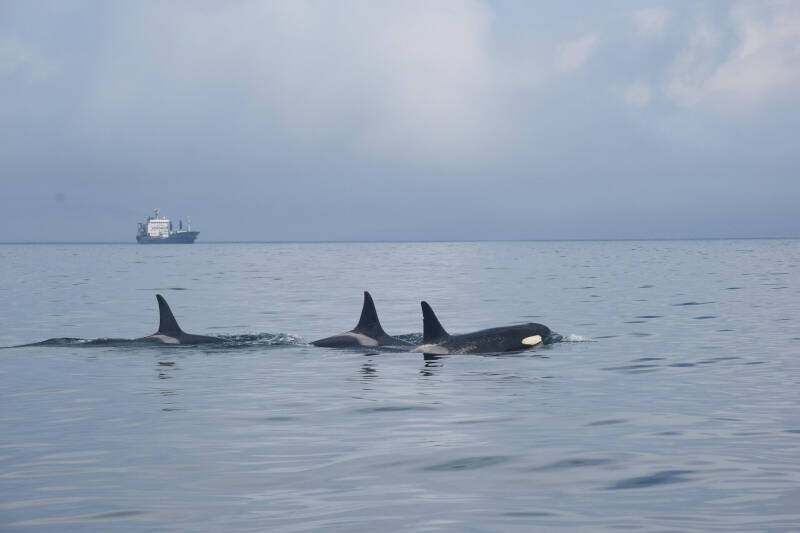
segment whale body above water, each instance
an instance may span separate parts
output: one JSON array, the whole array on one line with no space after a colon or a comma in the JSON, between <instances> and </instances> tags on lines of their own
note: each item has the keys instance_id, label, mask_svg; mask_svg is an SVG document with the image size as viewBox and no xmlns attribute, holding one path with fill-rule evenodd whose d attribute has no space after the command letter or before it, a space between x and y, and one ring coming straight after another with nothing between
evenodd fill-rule
<instances>
[{"instance_id":1,"label":"whale body above water","mask_svg":"<svg viewBox=\"0 0 800 533\"><path fill-rule=\"evenodd\" d=\"M451 335L443 328L433 310L427 302L423 301L421 305L423 314L423 339L422 344L413 349L412 352L436 355L441 354L498 353L507 352L516 352L528 350L547 344L558 341L561 336L552 332L546 325L531 323L487 329L465 334Z\"/></svg>"},{"instance_id":2,"label":"whale body above water","mask_svg":"<svg viewBox=\"0 0 800 533\"><path fill-rule=\"evenodd\" d=\"M223 342L223 339L215 337L190 334L182 331L165 299L158 293L156 297L158 303L160 319L158 331L151 335L137 339L137 341L150 341L165 344L203 344Z\"/></svg>"},{"instance_id":3,"label":"whale body above water","mask_svg":"<svg viewBox=\"0 0 800 533\"><path fill-rule=\"evenodd\" d=\"M410 343L388 335L381 326L373 300L369 292L365 291L362 310L359 322L352 330L311 342L314 346L338 348L390 346L414 346Z\"/></svg>"}]
</instances>

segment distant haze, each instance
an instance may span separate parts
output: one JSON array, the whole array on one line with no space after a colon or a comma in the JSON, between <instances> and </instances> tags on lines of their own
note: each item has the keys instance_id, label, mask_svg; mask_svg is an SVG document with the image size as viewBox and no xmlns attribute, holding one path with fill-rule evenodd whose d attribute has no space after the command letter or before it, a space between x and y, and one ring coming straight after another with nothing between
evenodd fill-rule
<instances>
[{"instance_id":1,"label":"distant haze","mask_svg":"<svg viewBox=\"0 0 800 533\"><path fill-rule=\"evenodd\" d=\"M652 2L308 1L2 1L0 11L0 241L132 241L138 223L156 207L174 220L189 214L201 240L429 240L730 237L799 237L800 225L800 1Z\"/></svg>"}]
</instances>

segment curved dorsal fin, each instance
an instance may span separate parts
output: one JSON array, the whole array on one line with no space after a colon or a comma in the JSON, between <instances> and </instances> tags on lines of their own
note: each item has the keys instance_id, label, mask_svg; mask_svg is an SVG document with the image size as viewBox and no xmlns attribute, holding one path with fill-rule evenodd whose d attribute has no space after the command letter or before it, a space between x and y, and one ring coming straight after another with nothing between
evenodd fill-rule
<instances>
[{"instance_id":1,"label":"curved dorsal fin","mask_svg":"<svg viewBox=\"0 0 800 533\"><path fill-rule=\"evenodd\" d=\"M352 331L355 332L373 335L386 335L381 326L373 300L369 292L364 291L364 301L359 322Z\"/></svg>"},{"instance_id":2,"label":"curved dorsal fin","mask_svg":"<svg viewBox=\"0 0 800 533\"><path fill-rule=\"evenodd\" d=\"M423 344L428 344L437 343L450 337L450 336L443 328L431 307L427 302L422 301L421 304L423 315Z\"/></svg>"},{"instance_id":3,"label":"curved dorsal fin","mask_svg":"<svg viewBox=\"0 0 800 533\"><path fill-rule=\"evenodd\" d=\"M162 334L180 334L182 331L179 326L166 301L159 293L156 297L159 307L160 321L157 333Z\"/></svg>"}]
</instances>

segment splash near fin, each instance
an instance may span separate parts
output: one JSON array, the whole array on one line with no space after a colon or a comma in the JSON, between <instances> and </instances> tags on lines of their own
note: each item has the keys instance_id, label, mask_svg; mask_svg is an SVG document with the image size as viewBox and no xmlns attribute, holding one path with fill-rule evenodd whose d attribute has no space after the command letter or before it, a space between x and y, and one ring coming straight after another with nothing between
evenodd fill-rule
<instances>
[{"instance_id":1,"label":"splash near fin","mask_svg":"<svg viewBox=\"0 0 800 533\"><path fill-rule=\"evenodd\" d=\"M159 306L160 320L159 327L157 333L160 334L180 334L182 332L167 303L163 297L158 293L156 297Z\"/></svg>"},{"instance_id":2,"label":"splash near fin","mask_svg":"<svg viewBox=\"0 0 800 533\"><path fill-rule=\"evenodd\" d=\"M422 301L421 304L423 315L423 344L431 344L440 342L450 337L450 336L443 328L431 307L427 302Z\"/></svg>"},{"instance_id":3,"label":"splash near fin","mask_svg":"<svg viewBox=\"0 0 800 533\"><path fill-rule=\"evenodd\" d=\"M352 331L358 333L369 334L373 336L379 336L386 335L380 323L373 300L369 292L365 291L364 294L364 301L359 322Z\"/></svg>"}]
</instances>

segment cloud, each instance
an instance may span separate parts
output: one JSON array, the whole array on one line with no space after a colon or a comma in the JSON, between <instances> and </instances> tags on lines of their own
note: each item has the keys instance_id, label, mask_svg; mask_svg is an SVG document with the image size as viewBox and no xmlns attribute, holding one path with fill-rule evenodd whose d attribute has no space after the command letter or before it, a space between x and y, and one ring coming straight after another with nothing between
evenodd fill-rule
<instances>
[{"instance_id":1,"label":"cloud","mask_svg":"<svg viewBox=\"0 0 800 533\"><path fill-rule=\"evenodd\" d=\"M598 44L599 39L597 34L591 33L573 41L561 45L557 51L555 63L558 70L565 72L576 70L582 67L590 59Z\"/></svg>"},{"instance_id":2,"label":"cloud","mask_svg":"<svg viewBox=\"0 0 800 533\"><path fill-rule=\"evenodd\" d=\"M687 43L675 58L669 70L664 90L667 98L681 105L693 105L699 102L704 96L706 85L717 65L722 42L721 33L713 26L704 22L698 22L692 30Z\"/></svg>"},{"instance_id":3,"label":"cloud","mask_svg":"<svg viewBox=\"0 0 800 533\"><path fill-rule=\"evenodd\" d=\"M789 88L798 89L800 84L800 3L792 1L774 1L762 5L751 2L740 3L731 10L731 17L741 41L729 59L716 70L708 83L708 90L740 101L761 100L774 91Z\"/></svg>"},{"instance_id":4,"label":"cloud","mask_svg":"<svg viewBox=\"0 0 800 533\"><path fill-rule=\"evenodd\" d=\"M299 148L313 149L323 144L372 159L412 159L449 164L477 157L492 139L499 81L490 49L491 11L477 1L381 3L352 1L333 4L299 1L282 3L226 3L199 10L184 5L153 3L123 24L109 64L94 88L91 122L114 120L140 109L162 108L170 114L192 113L191 107L208 108L209 97L228 102L227 120L236 115L243 122L268 121L281 131L283 140ZM148 34L148 43L134 37Z\"/></svg>"},{"instance_id":5,"label":"cloud","mask_svg":"<svg viewBox=\"0 0 800 533\"><path fill-rule=\"evenodd\" d=\"M632 15L632 19L637 35L642 38L656 38L662 36L672 16L672 12L666 8L662 7L654 7L637 10Z\"/></svg>"},{"instance_id":6,"label":"cloud","mask_svg":"<svg viewBox=\"0 0 800 533\"><path fill-rule=\"evenodd\" d=\"M724 54L722 32L710 23L698 23L687 45L677 56L671 68L665 87L665 94L672 101L685 107L703 104L727 108L758 105L779 91L800 89L800 2L774 0L770 2L739 2L730 9L731 30L736 40L736 46Z\"/></svg>"},{"instance_id":7,"label":"cloud","mask_svg":"<svg viewBox=\"0 0 800 533\"><path fill-rule=\"evenodd\" d=\"M0 34L0 78L12 76L18 79L23 79L29 82L36 82L45 80L54 73L55 67L34 49L25 45L13 37Z\"/></svg>"},{"instance_id":8,"label":"cloud","mask_svg":"<svg viewBox=\"0 0 800 533\"><path fill-rule=\"evenodd\" d=\"M90 0L66 0L56 3L6 2L0 10L0 116L3 127L0 209L30 218L30 226L0 229L0 239L69 239L86 230L86 216L109 223L93 225L87 239L129 239L130 223L153 205L213 222L203 233L208 239L443 238L505 238L628 235L643 213L655 213L649 235L675 235L676 216L663 199L683 199L703 185L708 193L687 215L745 227L740 212L731 206L740 199L765 216L774 212L775 191L781 191L781 216L796 228L798 127L797 3L676 4L619 15L587 0L579 8L521 2L445 1L374 2L369 0L263 2L256 0L198 2L187 0L96 3ZM608 211L608 226L597 227L597 209ZM53 194L63 190L69 201L54 207ZM792 233L775 221L773 234ZM735 116L728 111L747 107L753 111Z\"/></svg>"},{"instance_id":9,"label":"cloud","mask_svg":"<svg viewBox=\"0 0 800 533\"><path fill-rule=\"evenodd\" d=\"M630 106L640 108L645 107L651 102L652 96L652 89L648 84L641 82L633 82L621 88L616 91L623 102Z\"/></svg>"}]
</instances>

